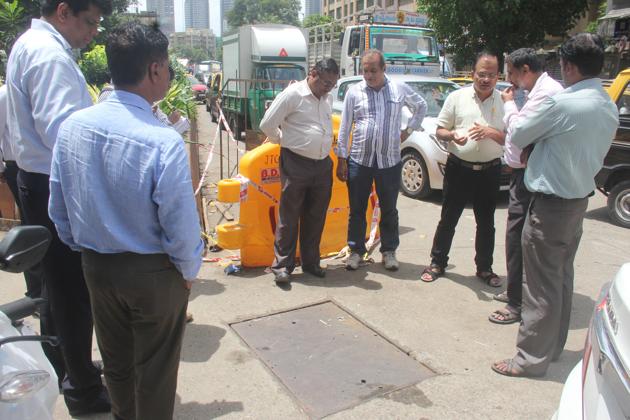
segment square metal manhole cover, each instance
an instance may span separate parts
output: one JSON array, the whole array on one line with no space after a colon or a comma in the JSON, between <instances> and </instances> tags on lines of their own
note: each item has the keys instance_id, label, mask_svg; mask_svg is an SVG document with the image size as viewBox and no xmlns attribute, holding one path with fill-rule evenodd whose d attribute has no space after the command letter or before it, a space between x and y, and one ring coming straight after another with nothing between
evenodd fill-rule
<instances>
[{"instance_id":1,"label":"square metal manhole cover","mask_svg":"<svg viewBox=\"0 0 630 420\"><path fill-rule=\"evenodd\" d=\"M277 376L301 403L310 416L320 418L357 405L364 401L417 383L435 374L331 301L311 306L232 324L231 326Z\"/></svg>"}]
</instances>

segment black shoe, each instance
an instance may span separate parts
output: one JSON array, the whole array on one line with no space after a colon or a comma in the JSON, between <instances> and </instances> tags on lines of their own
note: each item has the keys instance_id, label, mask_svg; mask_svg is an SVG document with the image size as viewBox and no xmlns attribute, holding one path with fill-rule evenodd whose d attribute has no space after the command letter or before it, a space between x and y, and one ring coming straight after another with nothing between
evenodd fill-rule
<instances>
[{"instance_id":1,"label":"black shoe","mask_svg":"<svg viewBox=\"0 0 630 420\"><path fill-rule=\"evenodd\" d=\"M275 274L275 282L278 284L285 283L289 283L290 281L290 274L285 271L281 271L276 273Z\"/></svg>"},{"instance_id":2,"label":"black shoe","mask_svg":"<svg viewBox=\"0 0 630 420\"><path fill-rule=\"evenodd\" d=\"M69 413L72 417L76 417L86 415L100 413L107 413L111 412L111 406L110 401L106 393L102 393L98 397L94 399L89 402L83 403L84 402L72 404L72 406L66 401L68 407Z\"/></svg>"},{"instance_id":3,"label":"black shoe","mask_svg":"<svg viewBox=\"0 0 630 420\"><path fill-rule=\"evenodd\" d=\"M302 271L304 272L320 278L324 278L326 276L326 272L324 269L317 265L309 265L305 266L302 266Z\"/></svg>"}]
</instances>

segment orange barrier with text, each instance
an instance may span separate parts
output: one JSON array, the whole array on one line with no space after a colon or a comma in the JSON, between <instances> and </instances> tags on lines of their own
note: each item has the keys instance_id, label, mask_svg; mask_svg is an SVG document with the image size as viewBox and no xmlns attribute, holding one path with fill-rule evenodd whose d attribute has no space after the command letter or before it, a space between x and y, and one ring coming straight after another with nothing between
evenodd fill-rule
<instances>
[{"instance_id":1,"label":"orange barrier with text","mask_svg":"<svg viewBox=\"0 0 630 420\"><path fill-rule=\"evenodd\" d=\"M239 174L236 178L221 180L218 184L218 202L240 202L239 221L222 224L216 227L218 245L225 249L240 249L242 266L247 267L265 267L271 265L274 257L273 250L274 235L278 216L278 209L280 194L279 145L266 143L246 153L239 162ZM338 252L346 246L349 210L346 184L339 181L335 175L337 158L331 150L330 156L333 161L333 181L332 194L320 247L322 257ZM367 211L368 219L367 236L370 234L376 199L374 193L370 198Z\"/></svg>"}]
</instances>

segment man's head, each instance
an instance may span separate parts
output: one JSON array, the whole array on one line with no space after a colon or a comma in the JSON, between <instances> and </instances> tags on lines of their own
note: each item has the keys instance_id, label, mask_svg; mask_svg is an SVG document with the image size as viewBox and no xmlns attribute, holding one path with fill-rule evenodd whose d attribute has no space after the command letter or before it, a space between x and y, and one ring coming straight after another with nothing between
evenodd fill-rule
<instances>
[{"instance_id":1,"label":"man's head","mask_svg":"<svg viewBox=\"0 0 630 420\"><path fill-rule=\"evenodd\" d=\"M532 90L538 78L542 74L543 66L535 50L531 48L521 48L511 53L506 59L508 80L516 87L530 91Z\"/></svg>"},{"instance_id":2,"label":"man's head","mask_svg":"<svg viewBox=\"0 0 630 420\"><path fill-rule=\"evenodd\" d=\"M151 27L135 22L129 22L115 28L108 37L106 45L106 53L109 69L113 83L116 87L137 92L151 103L158 100L162 99L168 90L171 78L169 69L168 52L168 38L156 27Z\"/></svg>"},{"instance_id":3,"label":"man's head","mask_svg":"<svg viewBox=\"0 0 630 420\"><path fill-rule=\"evenodd\" d=\"M111 14L112 10L112 0L42 0L41 9L42 17L56 29L66 40L72 48L83 48L87 46L97 34L100 21L102 16Z\"/></svg>"},{"instance_id":4,"label":"man's head","mask_svg":"<svg viewBox=\"0 0 630 420\"><path fill-rule=\"evenodd\" d=\"M339 77L339 68L335 60L331 58L327 58L317 62L309 73L308 83L312 92L316 97L320 98L331 91L336 84Z\"/></svg>"},{"instance_id":5,"label":"man's head","mask_svg":"<svg viewBox=\"0 0 630 420\"><path fill-rule=\"evenodd\" d=\"M385 60L382 52L375 49L368 49L363 54L361 61L364 79L369 87L379 90L385 83Z\"/></svg>"},{"instance_id":6,"label":"man's head","mask_svg":"<svg viewBox=\"0 0 630 420\"><path fill-rule=\"evenodd\" d=\"M572 37L561 45L559 51L561 70L563 79L568 86L578 82L584 79L596 77L600 74L604 61L604 45L601 37L595 34L585 33L581 33Z\"/></svg>"},{"instance_id":7,"label":"man's head","mask_svg":"<svg viewBox=\"0 0 630 420\"><path fill-rule=\"evenodd\" d=\"M492 94L498 79L498 59L496 54L487 51L483 51L478 54L474 65L473 78L473 86L477 94L482 100L487 98Z\"/></svg>"}]
</instances>

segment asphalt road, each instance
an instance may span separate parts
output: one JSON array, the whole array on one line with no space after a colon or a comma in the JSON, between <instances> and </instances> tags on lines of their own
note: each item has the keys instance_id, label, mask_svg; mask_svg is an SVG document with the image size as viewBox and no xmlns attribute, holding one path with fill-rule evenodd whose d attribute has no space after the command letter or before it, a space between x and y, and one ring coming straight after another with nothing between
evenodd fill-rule
<instances>
[{"instance_id":1,"label":"asphalt road","mask_svg":"<svg viewBox=\"0 0 630 420\"><path fill-rule=\"evenodd\" d=\"M401 196L399 200L401 243L398 253L402 268L396 273L387 272L381 267L378 252L374 255L377 262L354 272L348 272L336 261L328 262L328 275L324 281L307 275L297 275L290 291L281 290L274 285L272 275L259 268L228 277L223 270L234 250L210 255L223 258L219 262L205 263L191 294L189 309L196 319L187 328L182 352L175 412L178 419L232 418L237 419L295 419L308 418L301 404L234 331L230 324L236 321L287 310L331 299L435 372L436 376L406 388L384 395L379 395L329 417L336 419L410 418L417 419L547 419L555 412L565 378L580 358L589 321L601 285L611 279L622 263L630 261L626 247L630 241L630 230L611 225L605 207L605 198L598 192L590 201L584 225L584 233L575 263L575 288L570 332L565 350L559 361L553 364L545 377L536 379L513 379L494 374L489 367L494 360L514 356L517 325L499 326L487 321L488 314L501 306L491 298L496 291L474 277L474 217L470 208L466 209L457 228L447 274L434 283L426 284L419 281L420 272L429 261L429 251L440 211L440 195L422 202ZM495 215L496 229L495 272L505 277L504 241L507 198L504 194ZM20 297L24 289L22 276L0 272L0 302ZM201 142L209 142L213 130L207 116L200 106ZM54 415L57 420L70 418L60 398ZM218 181L218 160L216 156L209 179L212 184ZM215 189L210 184L206 192L210 197ZM95 420L109 416L93 416ZM94 355L99 358L95 343Z\"/></svg>"}]
</instances>

